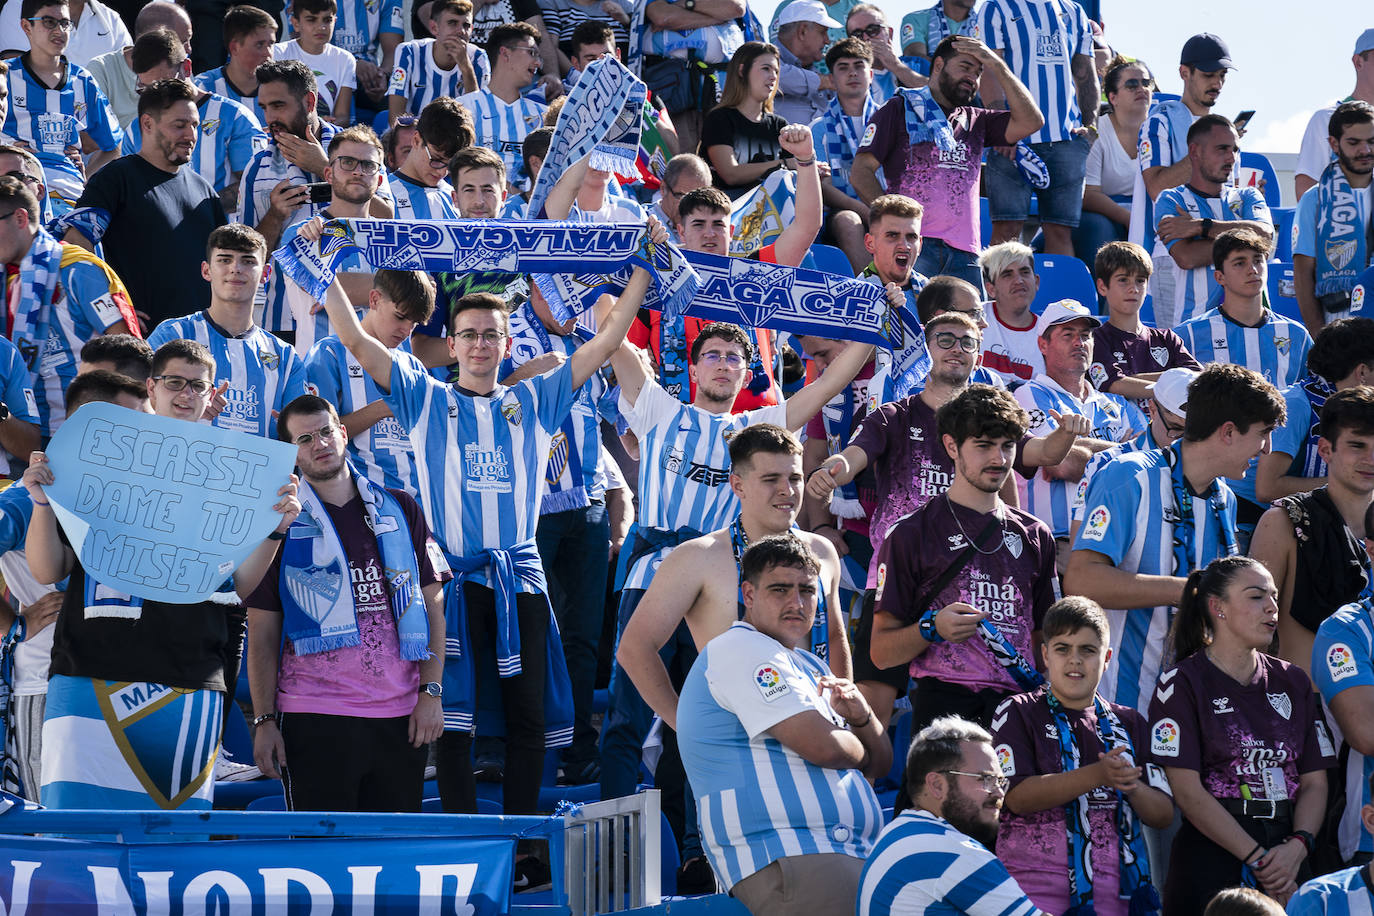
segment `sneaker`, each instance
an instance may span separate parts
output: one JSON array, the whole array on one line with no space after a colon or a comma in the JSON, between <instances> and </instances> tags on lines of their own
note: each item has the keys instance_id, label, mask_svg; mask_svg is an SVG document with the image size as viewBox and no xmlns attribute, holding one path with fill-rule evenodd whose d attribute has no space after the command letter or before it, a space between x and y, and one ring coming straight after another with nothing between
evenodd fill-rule
<instances>
[{"instance_id":1,"label":"sneaker","mask_svg":"<svg viewBox=\"0 0 1374 916\"><path fill-rule=\"evenodd\" d=\"M531 892L550 889L552 885L552 876L548 865L535 856L528 856L515 862L513 874L513 889L515 893Z\"/></svg>"},{"instance_id":2,"label":"sneaker","mask_svg":"<svg viewBox=\"0 0 1374 916\"><path fill-rule=\"evenodd\" d=\"M579 786L599 782L601 773L601 765L598 759L594 758L580 764L565 764L558 779L558 785L563 786Z\"/></svg>"},{"instance_id":3,"label":"sneaker","mask_svg":"<svg viewBox=\"0 0 1374 916\"><path fill-rule=\"evenodd\" d=\"M503 782L504 776L504 756L497 754L484 754L477 757L474 761L474 771L475 779L480 782L497 783Z\"/></svg>"},{"instance_id":4,"label":"sneaker","mask_svg":"<svg viewBox=\"0 0 1374 916\"><path fill-rule=\"evenodd\" d=\"M677 895L682 896L695 896L713 894L717 892L716 877L705 856L696 856L683 863L677 871Z\"/></svg>"},{"instance_id":5,"label":"sneaker","mask_svg":"<svg viewBox=\"0 0 1374 916\"><path fill-rule=\"evenodd\" d=\"M214 778L216 782L222 781L231 782L245 782L262 778L262 774L257 766L250 764L240 764L227 759L222 754L215 760L214 771Z\"/></svg>"}]
</instances>

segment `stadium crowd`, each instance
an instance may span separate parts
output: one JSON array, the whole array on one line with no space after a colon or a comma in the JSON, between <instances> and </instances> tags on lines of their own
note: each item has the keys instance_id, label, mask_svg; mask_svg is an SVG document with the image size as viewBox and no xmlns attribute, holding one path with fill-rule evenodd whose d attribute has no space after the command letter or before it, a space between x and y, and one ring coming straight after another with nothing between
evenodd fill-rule
<instances>
[{"instance_id":1,"label":"stadium crowd","mask_svg":"<svg viewBox=\"0 0 1374 916\"><path fill-rule=\"evenodd\" d=\"M416 0L308 0L255 4L9 0L0 9L0 243L7 307L0 347L0 541L4 788L52 808L210 808L234 716L250 724L254 764L296 810L421 811L431 763L443 811L477 812L481 782L498 782L505 813L536 814L552 755L561 785L597 784L604 799L658 786L679 847L681 893L730 892L753 913L1355 914L1374 908L1374 320L1363 312L1374 241L1374 29L1351 33L1354 91L1313 113L1297 164L1291 222L1270 209L1278 190L1240 168L1245 125L1216 112L1236 55L1210 32L1181 42L1178 96L1160 96L1150 64L1114 47L1096 0L945 0L893 22L871 2L783 0L766 29L742 0ZM56 482L45 447L73 411L92 401L295 444L298 467L277 493L278 524L210 599L190 606L120 593L87 573L45 490ZM647 250L757 262L788 281L816 269L878 285L884 308L916 329L914 364L822 314L803 333L667 311L650 257L579 317L545 279L507 270L374 270L365 250L314 293L274 252L313 251L365 221L549 220L636 227ZM644 81L629 169L570 151L577 126L600 118L590 83L635 87ZM1041 272L1081 266L1093 287L1045 302ZM1277 249L1291 251L1293 307L1278 312L1267 279ZM540 849L521 841L515 890L548 884Z\"/></svg>"}]
</instances>

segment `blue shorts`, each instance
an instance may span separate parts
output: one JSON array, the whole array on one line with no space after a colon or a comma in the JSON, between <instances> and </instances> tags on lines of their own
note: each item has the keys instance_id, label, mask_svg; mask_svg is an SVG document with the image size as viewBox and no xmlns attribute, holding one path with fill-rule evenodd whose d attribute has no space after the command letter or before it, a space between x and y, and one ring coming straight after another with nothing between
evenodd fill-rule
<instances>
[{"instance_id":1,"label":"blue shorts","mask_svg":"<svg viewBox=\"0 0 1374 916\"><path fill-rule=\"evenodd\" d=\"M1086 159L1092 143L1086 136L1078 136L1068 140L1029 144L1031 148L1045 163L1051 178L1051 185L1044 190L1032 189L1013 162L995 151L989 151L984 172L990 219L994 222L1023 221L1028 217L1032 190L1038 197L1040 222L1077 228L1080 220L1085 182Z\"/></svg>"}]
</instances>

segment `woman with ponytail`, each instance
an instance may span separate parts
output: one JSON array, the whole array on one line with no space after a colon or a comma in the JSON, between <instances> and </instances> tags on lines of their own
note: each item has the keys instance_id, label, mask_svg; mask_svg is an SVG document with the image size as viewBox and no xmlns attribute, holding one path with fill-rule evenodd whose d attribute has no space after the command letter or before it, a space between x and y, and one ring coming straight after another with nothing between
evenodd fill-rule
<instances>
[{"instance_id":1,"label":"woman with ponytail","mask_svg":"<svg viewBox=\"0 0 1374 916\"><path fill-rule=\"evenodd\" d=\"M1175 666L1161 674L1150 711L1152 753L1165 769L1184 823L1173 843L1163 900L1167 916L1202 916L1211 898L1224 888L1245 883L1284 903L1310 874L1307 859L1324 813L1327 789L1326 770L1336 764L1334 748L1308 676L1299 668L1266 654L1277 628L1277 592L1267 568L1251 557L1222 557L1189 575L1169 638Z\"/></svg>"}]
</instances>

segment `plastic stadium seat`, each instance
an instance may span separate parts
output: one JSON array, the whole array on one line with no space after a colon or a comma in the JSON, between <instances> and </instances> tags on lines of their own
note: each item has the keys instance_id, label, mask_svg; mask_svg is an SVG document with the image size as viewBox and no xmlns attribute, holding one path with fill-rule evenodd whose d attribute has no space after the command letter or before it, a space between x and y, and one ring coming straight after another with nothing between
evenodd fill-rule
<instances>
[{"instance_id":1,"label":"plastic stadium seat","mask_svg":"<svg viewBox=\"0 0 1374 916\"><path fill-rule=\"evenodd\" d=\"M1239 187L1258 187L1260 180L1264 180L1262 192L1266 202L1271 209L1279 207L1282 202L1282 194L1275 169L1269 159L1261 153L1240 152L1240 176Z\"/></svg>"},{"instance_id":2,"label":"plastic stadium seat","mask_svg":"<svg viewBox=\"0 0 1374 916\"><path fill-rule=\"evenodd\" d=\"M990 217L989 202L986 197L979 197L980 217L980 241L983 248L987 248L990 244L992 235L992 225Z\"/></svg>"},{"instance_id":3,"label":"plastic stadium seat","mask_svg":"<svg viewBox=\"0 0 1374 916\"><path fill-rule=\"evenodd\" d=\"M1270 307L1278 314L1296 321L1302 322L1300 310L1294 292L1293 267L1292 262L1278 262L1268 264L1268 291Z\"/></svg>"},{"instance_id":4,"label":"plastic stadium seat","mask_svg":"<svg viewBox=\"0 0 1374 916\"><path fill-rule=\"evenodd\" d=\"M285 800L283 794L278 794L263 796L253 800L247 806L245 810L252 811L286 811Z\"/></svg>"},{"instance_id":5,"label":"plastic stadium seat","mask_svg":"<svg viewBox=\"0 0 1374 916\"><path fill-rule=\"evenodd\" d=\"M235 763L250 764L254 763L253 740L246 719L240 708L235 704L225 717L226 723L222 738L223 751L227 757Z\"/></svg>"},{"instance_id":6,"label":"plastic stadium seat","mask_svg":"<svg viewBox=\"0 0 1374 916\"><path fill-rule=\"evenodd\" d=\"M1154 327L1155 325L1152 295L1147 293L1141 307L1139 314L1139 319L1146 327Z\"/></svg>"},{"instance_id":7,"label":"plastic stadium seat","mask_svg":"<svg viewBox=\"0 0 1374 916\"><path fill-rule=\"evenodd\" d=\"M660 812L660 893L664 896L677 896L676 872L681 865L678 844L666 815Z\"/></svg>"},{"instance_id":8,"label":"plastic stadium seat","mask_svg":"<svg viewBox=\"0 0 1374 916\"><path fill-rule=\"evenodd\" d=\"M1039 289L1031 310L1038 314L1050 303L1066 298L1079 302L1096 315L1098 311L1098 299L1095 285L1088 267L1080 260L1072 256L1036 254L1034 260L1040 279Z\"/></svg>"},{"instance_id":9,"label":"plastic stadium seat","mask_svg":"<svg viewBox=\"0 0 1374 916\"><path fill-rule=\"evenodd\" d=\"M1270 210L1275 230L1275 251L1273 259L1279 261L1292 261L1292 230L1295 208L1283 207L1274 207Z\"/></svg>"},{"instance_id":10,"label":"plastic stadium seat","mask_svg":"<svg viewBox=\"0 0 1374 916\"><path fill-rule=\"evenodd\" d=\"M816 243L811 246L810 251L816 269L825 272L853 278L855 274L852 266L844 252L837 247L820 243Z\"/></svg>"}]
</instances>

